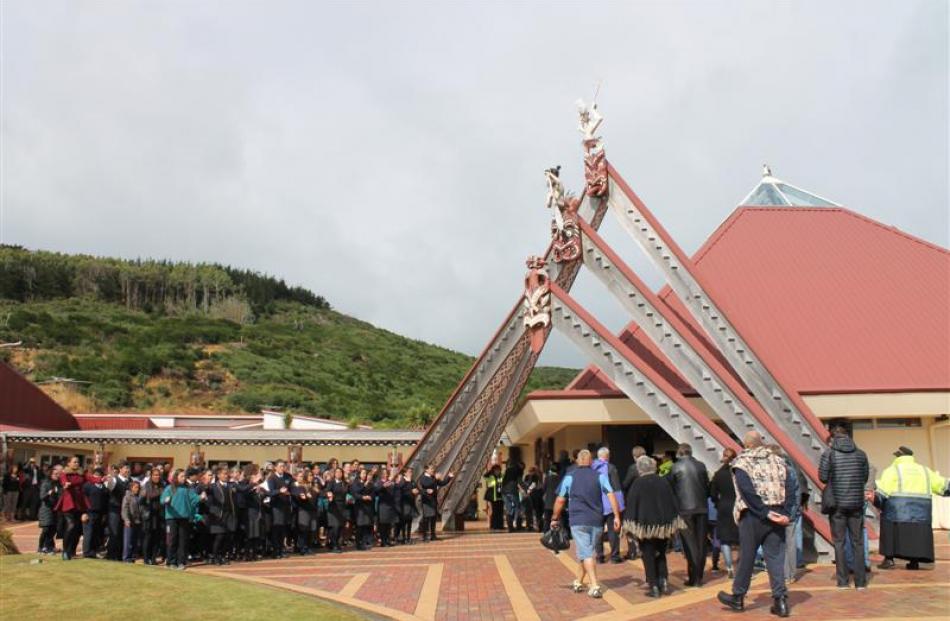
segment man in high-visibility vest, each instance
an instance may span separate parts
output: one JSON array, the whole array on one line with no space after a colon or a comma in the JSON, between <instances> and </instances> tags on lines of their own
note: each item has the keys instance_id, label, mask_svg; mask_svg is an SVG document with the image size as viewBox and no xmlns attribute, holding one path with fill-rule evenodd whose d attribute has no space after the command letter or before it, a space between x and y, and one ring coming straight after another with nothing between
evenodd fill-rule
<instances>
[{"instance_id":1,"label":"man in high-visibility vest","mask_svg":"<svg viewBox=\"0 0 950 621\"><path fill-rule=\"evenodd\" d=\"M932 526L932 494L950 496L947 480L914 460L913 451L902 445L894 454L896 458L890 466L881 472L881 476L876 482L876 492L867 492L867 498L882 510L881 521L880 552L886 559L878 567L882 569L893 569L895 557L907 560L907 569L918 570L920 562L930 563L934 562L934 546Z\"/></svg>"}]
</instances>

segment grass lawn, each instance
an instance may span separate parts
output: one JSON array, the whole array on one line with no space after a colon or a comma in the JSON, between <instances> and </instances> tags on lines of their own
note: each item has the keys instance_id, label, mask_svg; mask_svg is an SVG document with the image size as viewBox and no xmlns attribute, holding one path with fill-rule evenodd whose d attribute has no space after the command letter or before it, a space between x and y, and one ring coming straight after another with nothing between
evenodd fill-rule
<instances>
[{"instance_id":1,"label":"grass lawn","mask_svg":"<svg viewBox=\"0 0 950 621\"><path fill-rule=\"evenodd\" d=\"M65 562L58 558L43 557L42 564L31 565L29 561L39 557L34 554L0 556L0 618L13 620L80 619L147 621L154 619L239 621L279 617L293 619L318 619L322 621L353 621L367 619L363 615L305 596L228 579L137 564L133 565L99 560L91 561L76 560Z\"/></svg>"}]
</instances>

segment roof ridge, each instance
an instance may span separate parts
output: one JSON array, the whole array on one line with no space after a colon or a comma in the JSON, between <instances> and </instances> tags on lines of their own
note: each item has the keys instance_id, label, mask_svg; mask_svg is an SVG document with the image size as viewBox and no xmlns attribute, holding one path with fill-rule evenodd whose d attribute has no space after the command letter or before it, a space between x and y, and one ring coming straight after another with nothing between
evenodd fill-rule
<instances>
[{"instance_id":1,"label":"roof ridge","mask_svg":"<svg viewBox=\"0 0 950 621\"><path fill-rule=\"evenodd\" d=\"M893 225L889 225L844 207L840 207L839 210L846 214L883 229L888 232L895 234L934 250L936 250L944 254L950 255L950 250L909 233Z\"/></svg>"}]
</instances>

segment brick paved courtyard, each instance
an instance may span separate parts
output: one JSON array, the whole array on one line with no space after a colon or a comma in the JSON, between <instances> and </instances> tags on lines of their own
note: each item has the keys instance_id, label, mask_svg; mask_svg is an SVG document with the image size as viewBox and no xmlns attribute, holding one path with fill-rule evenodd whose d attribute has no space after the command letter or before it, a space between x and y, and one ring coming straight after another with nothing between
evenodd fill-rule
<instances>
[{"instance_id":1,"label":"brick paved courtyard","mask_svg":"<svg viewBox=\"0 0 950 621\"><path fill-rule=\"evenodd\" d=\"M715 602L715 593L728 585L724 574L712 574L701 589L684 589L685 565L677 554L670 555L674 595L656 601L644 596L643 568L639 561L599 566L600 577L607 590L603 600L594 600L569 590L575 566L572 555L563 553L557 557L539 546L537 534L491 534L477 530L461 535L446 535L440 542L334 555L327 554L214 568L197 566L189 570L256 582L322 598L367 611L371 617L410 620L511 620L515 621L583 619L609 621L657 617L691 619L768 619L770 601L765 573L755 576L745 615L738 617ZM936 533L938 563L919 571L874 571L869 591L837 591L831 566L811 566L791 588L792 617L814 620L851 619L950 619L950 540L946 531ZM13 526L14 538L23 552L35 550L37 530L33 524Z\"/></svg>"}]
</instances>

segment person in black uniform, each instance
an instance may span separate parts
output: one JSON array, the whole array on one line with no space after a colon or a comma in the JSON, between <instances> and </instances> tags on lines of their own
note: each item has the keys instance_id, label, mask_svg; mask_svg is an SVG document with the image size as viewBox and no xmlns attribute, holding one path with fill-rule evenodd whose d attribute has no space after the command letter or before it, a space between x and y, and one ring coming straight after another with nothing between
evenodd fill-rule
<instances>
[{"instance_id":1,"label":"person in black uniform","mask_svg":"<svg viewBox=\"0 0 950 621\"><path fill-rule=\"evenodd\" d=\"M725 448L721 460L722 465L713 476L710 486L710 495L717 512L716 537L720 544L720 548L726 570L730 579L734 578L734 567L732 555L732 549L739 544L739 531L733 515L733 511L736 500L735 486L732 477L731 464L737 454L732 448Z\"/></svg>"},{"instance_id":2,"label":"person in black uniform","mask_svg":"<svg viewBox=\"0 0 950 621\"><path fill-rule=\"evenodd\" d=\"M164 539L165 535L164 512L160 498L163 490L162 471L157 468L153 468L143 486L140 496L140 502L142 509L142 556L146 565L154 565L156 556L164 556Z\"/></svg>"},{"instance_id":3,"label":"person in black uniform","mask_svg":"<svg viewBox=\"0 0 950 621\"><path fill-rule=\"evenodd\" d=\"M97 559L97 553L102 543L104 528L109 508L109 492L106 488L103 479L104 472L102 468L95 468L92 475L88 475L83 486L83 493L86 497L88 508L83 524L83 559Z\"/></svg>"},{"instance_id":4,"label":"person in black uniform","mask_svg":"<svg viewBox=\"0 0 950 621\"><path fill-rule=\"evenodd\" d=\"M270 500L271 520L271 543L275 558L284 558L284 551L285 533L291 517L291 496L290 487L293 482L290 475L286 473L286 464L282 459L275 463L274 471L267 480L268 496Z\"/></svg>"},{"instance_id":5,"label":"person in black uniform","mask_svg":"<svg viewBox=\"0 0 950 621\"><path fill-rule=\"evenodd\" d=\"M397 497L401 495L388 470L384 469L380 472L379 480L375 483L374 489L378 504L378 530L381 547L389 547L395 545L391 540L391 532L394 526L399 520L399 511L397 507Z\"/></svg>"},{"instance_id":6,"label":"person in black uniform","mask_svg":"<svg viewBox=\"0 0 950 621\"><path fill-rule=\"evenodd\" d=\"M406 468L401 474L398 481L399 497L399 523L397 529L397 539L399 543L406 544L412 544L412 539L411 534L413 521L418 514L416 503L419 494L419 490L412 480L412 471Z\"/></svg>"},{"instance_id":7,"label":"person in black uniform","mask_svg":"<svg viewBox=\"0 0 950 621\"><path fill-rule=\"evenodd\" d=\"M38 525L41 529L37 551L41 554L55 554L55 537L57 526L57 517L54 509L62 492L62 486L59 480L62 470L61 466L56 465L53 469L49 477L45 477L40 484L39 491Z\"/></svg>"},{"instance_id":8,"label":"person in black uniform","mask_svg":"<svg viewBox=\"0 0 950 621\"><path fill-rule=\"evenodd\" d=\"M296 481L291 490L292 497L296 508L296 549L299 555L307 555L312 554L311 545L317 529L317 495L311 485L309 471L304 468L297 472Z\"/></svg>"},{"instance_id":9,"label":"person in black uniform","mask_svg":"<svg viewBox=\"0 0 950 621\"><path fill-rule=\"evenodd\" d=\"M424 473L418 480L418 487L421 499L422 515L422 521L421 528L424 542L437 540L435 530L438 513L438 488L447 485L455 475L450 471L446 478L436 474L434 464L427 464Z\"/></svg>"},{"instance_id":10,"label":"person in black uniform","mask_svg":"<svg viewBox=\"0 0 950 621\"><path fill-rule=\"evenodd\" d=\"M244 534L245 543L244 548L244 559L250 561L259 559L263 551L262 508L262 502L265 493L262 487L262 474L256 466L250 465L245 467L243 480L237 483L237 492L244 510L239 510L240 519Z\"/></svg>"},{"instance_id":11,"label":"person in black uniform","mask_svg":"<svg viewBox=\"0 0 950 621\"><path fill-rule=\"evenodd\" d=\"M128 490L130 481L128 464L120 461L116 472L106 479L106 486L109 491L107 524L109 537L108 541L106 559L121 562L123 553L124 524L121 514L122 503Z\"/></svg>"},{"instance_id":12,"label":"person in black uniform","mask_svg":"<svg viewBox=\"0 0 950 621\"><path fill-rule=\"evenodd\" d=\"M356 549L361 551L371 549L373 545L373 538L372 529L374 518L374 490L365 469L360 469L357 478L350 486L350 493L353 497L355 509Z\"/></svg>"},{"instance_id":13,"label":"person in black uniform","mask_svg":"<svg viewBox=\"0 0 950 621\"><path fill-rule=\"evenodd\" d=\"M327 502L327 545L329 550L335 553L342 553L341 540L342 531L346 521L348 512L347 503L347 497L349 493L348 485L344 478L344 471L337 467L333 473L333 479L326 486L324 492Z\"/></svg>"},{"instance_id":14,"label":"person in black uniform","mask_svg":"<svg viewBox=\"0 0 950 621\"><path fill-rule=\"evenodd\" d=\"M230 471L226 466L222 466L217 469L217 477L208 490L208 503L209 531L213 538L213 542L210 559L213 564L220 565L230 564L227 554L230 549L231 541L237 525L237 511L234 495L235 491L230 481Z\"/></svg>"}]
</instances>

